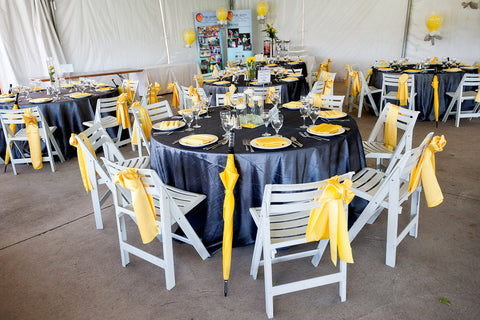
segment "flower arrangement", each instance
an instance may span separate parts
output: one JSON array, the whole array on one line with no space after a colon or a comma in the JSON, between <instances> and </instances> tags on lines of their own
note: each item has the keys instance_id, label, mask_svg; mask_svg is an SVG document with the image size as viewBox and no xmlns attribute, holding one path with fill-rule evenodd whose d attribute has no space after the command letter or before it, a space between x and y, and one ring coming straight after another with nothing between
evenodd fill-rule
<instances>
[{"instance_id":1,"label":"flower arrangement","mask_svg":"<svg viewBox=\"0 0 480 320\"><path fill-rule=\"evenodd\" d=\"M266 26L266 29L262 30L262 31L266 33L267 37L269 37L272 41L273 42L274 40L278 40L277 34L276 36L277 30L273 27L273 23L268 24L267 22Z\"/></svg>"},{"instance_id":2,"label":"flower arrangement","mask_svg":"<svg viewBox=\"0 0 480 320\"><path fill-rule=\"evenodd\" d=\"M47 63L47 67L50 80L51 84L53 85L55 82L55 68L53 64L53 59L52 57L48 57L46 63Z\"/></svg>"},{"instance_id":3,"label":"flower arrangement","mask_svg":"<svg viewBox=\"0 0 480 320\"><path fill-rule=\"evenodd\" d=\"M247 58L246 63L247 68L248 76L249 79L253 79L255 78L256 68L256 59L253 55L252 57Z\"/></svg>"}]
</instances>

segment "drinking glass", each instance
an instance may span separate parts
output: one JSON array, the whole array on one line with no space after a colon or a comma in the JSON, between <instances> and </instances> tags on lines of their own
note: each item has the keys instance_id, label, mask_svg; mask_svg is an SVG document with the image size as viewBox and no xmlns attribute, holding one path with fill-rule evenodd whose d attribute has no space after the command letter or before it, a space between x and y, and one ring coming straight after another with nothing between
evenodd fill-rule
<instances>
[{"instance_id":1,"label":"drinking glass","mask_svg":"<svg viewBox=\"0 0 480 320\"><path fill-rule=\"evenodd\" d=\"M262 134L262 136L271 136L270 132L269 134L268 131L268 125L270 121L270 116L268 111L264 111L261 115L264 123L265 125L265 133Z\"/></svg>"},{"instance_id":2,"label":"drinking glass","mask_svg":"<svg viewBox=\"0 0 480 320\"><path fill-rule=\"evenodd\" d=\"M319 112L319 108L315 107L311 107L309 111L309 116L312 121L312 126L315 126L316 120L318 119L319 115L318 110Z\"/></svg>"},{"instance_id":3,"label":"drinking glass","mask_svg":"<svg viewBox=\"0 0 480 320\"><path fill-rule=\"evenodd\" d=\"M202 126L198 125L198 120L199 114L201 110L201 106L199 102L196 102L192 107L192 113L194 117L195 121L195 126L194 124L193 128L199 128Z\"/></svg>"},{"instance_id":4,"label":"drinking glass","mask_svg":"<svg viewBox=\"0 0 480 320\"><path fill-rule=\"evenodd\" d=\"M221 125L222 127L225 132L226 133L222 136L226 137L228 133L229 130L225 127L225 123L229 120L226 119L231 117L231 112L228 110L222 110L220 111L220 115Z\"/></svg>"},{"instance_id":5,"label":"drinking glass","mask_svg":"<svg viewBox=\"0 0 480 320\"><path fill-rule=\"evenodd\" d=\"M225 132L225 135L223 136L229 137L232 129L233 129L235 125L236 119L235 115L230 113L226 114L222 117L221 118L221 125Z\"/></svg>"},{"instance_id":6,"label":"drinking glass","mask_svg":"<svg viewBox=\"0 0 480 320\"><path fill-rule=\"evenodd\" d=\"M206 116L205 114L204 118L211 118L211 115L209 115L209 107L210 109L212 95L209 96L209 97L205 99L204 104L206 111Z\"/></svg>"},{"instance_id":7,"label":"drinking glass","mask_svg":"<svg viewBox=\"0 0 480 320\"><path fill-rule=\"evenodd\" d=\"M283 115L279 113L276 117L271 120L272 126L273 127L275 131L277 136L279 135L278 133L280 129L283 125Z\"/></svg>"},{"instance_id":8,"label":"drinking glass","mask_svg":"<svg viewBox=\"0 0 480 320\"><path fill-rule=\"evenodd\" d=\"M304 99L305 100L301 100L301 103L299 111L300 111L300 114L303 120L303 125L299 127L303 129L309 128L307 127L305 122L309 112L309 106L306 100Z\"/></svg>"},{"instance_id":9,"label":"drinking glass","mask_svg":"<svg viewBox=\"0 0 480 320\"><path fill-rule=\"evenodd\" d=\"M193 131L194 129L190 127L192 123L194 118L193 112L188 112L184 111L182 114L183 119L188 126L188 128L184 131Z\"/></svg>"}]
</instances>

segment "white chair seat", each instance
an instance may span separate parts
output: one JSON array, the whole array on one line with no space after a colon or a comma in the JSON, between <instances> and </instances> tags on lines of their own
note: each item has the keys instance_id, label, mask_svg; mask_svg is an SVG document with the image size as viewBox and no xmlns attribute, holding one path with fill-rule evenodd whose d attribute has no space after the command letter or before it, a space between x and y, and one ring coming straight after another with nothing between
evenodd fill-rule
<instances>
[{"instance_id":1,"label":"white chair seat","mask_svg":"<svg viewBox=\"0 0 480 320\"><path fill-rule=\"evenodd\" d=\"M22 129L16 132L15 132L14 136L9 139L11 140L15 140L22 141L26 139L27 137L27 133L25 128L22 128ZM49 130L50 130L52 134L57 128L56 126L49 126ZM41 132L40 133L41 138L44 138Z\"/></svg>"},{"instance_id":2,"label":"white chair seat","mask_svg":"<svg viewBox=\"0 0 480 320\"><path fill-rule=\"evenodd\" d=\"M386 147L383 143L376 141L362 141L366 159L367 158L390 158L394 151Z\"/></svg>"}]
</instances>

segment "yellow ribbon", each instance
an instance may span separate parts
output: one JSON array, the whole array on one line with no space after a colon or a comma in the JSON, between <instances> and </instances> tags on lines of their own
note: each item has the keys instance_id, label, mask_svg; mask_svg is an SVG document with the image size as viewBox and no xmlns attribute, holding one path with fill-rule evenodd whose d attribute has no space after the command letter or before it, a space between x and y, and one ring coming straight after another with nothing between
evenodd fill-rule
<instances>
[{"instance_id":1,"label":"yellow ribbon","mask_svg":"<svg viewBox=\"0 0 480 320\"><path fill-rule=\"evenodd\" d=\"M131 89L131 84L130 80L127 80L126 87L126 91L129 104L130 103L134 102L133 101L134 96L134 92Z\"/></svg>"},{"instance_id":2,"label":"yellow ribbon","mask_svg":"<svg viewBox=\"0 0 480 320\"><path fill-rule=\"evenodd\" d=\"M215 65L212 72L213 77L216 78L218 77L217 72L217 68L216 70Z\"/></svg>"},{"instance_id":3,"label":"yellow ribbon","mask_svg":"<svg viewBox=\"0 0 480 320\"><path fill-rule=\"evenodd\" d=\"M395 147L397 142L397 122L399 110L399 106L398 106L391 104L389 109L387 113L386 122L385 120L384 142L385 146L392 151Z\"/></svg>"},{"instance_id":4,"label":"yellow ribbon","mask_svg":"<svg viewBox=\"0 0 480 320\"><path fill-rule=\"evenodd\" d=\"M434 103L435 121L439 122L438 121L439 109L439 101L438 84L439 84L437 75L435 75L431 84L431 85L434 89Z\"/></svg>"},{"instance_id":5,"label":"yellow ribbon","mask_svg":"<svg viewBox=\"0 0 480 320\"><path fill-rule=\"evenodd\" d=\"M6 166L9 162L10 155L8 149L9 148L6 148L5 159L5 164ZM9 125L9 127L12 132L12 134L15 134L16 129L16 125L12 123L12 124ZM15 103L12 109L15 110L19 109L18 105L16 104ZM12 147L12 143L11 142L10 147Z\"/></svg>"},{"instance_id":6,"label":"yellow ribbon","mask_svg":"<svg viewBox=\"0 0 480 320\"><path fill-rule=\"evenodd\" d=\"M312 101L313 106L318 107L322 107L323 103L322 105L322 94L314 94L313 97L313 103Z\"/></svg>"},{"instance_id":7,"label":"yellow ribbon","mask_svg":"<svg viewBox=\"0 0 480 320\"><path fill-rule=\"evenodd\" d=\"M438 61L438 57L434 57L431 61L431 63L437 63Z\"/></svg>"},{"instance_id":8,"label":"yellow ribbon","mask_svg":"<svg viewBox=\"0 0 480 320\"><path fill-rule=\"evenodd\" d=\"M328 77L328 79L326 80L323 92L323 95L331 95L331 93L333 86L334 82L332 77Z\"/></svg>"},{"instance_id":9,"label":"yellow ribbon","mask_svg":"<svg viewBox=\"0 0 480 320\"><path fill-rule=\"evenodd\" d=\"M350 72L350 74L352 78L351 94L353 95L354 99L355 99L360 92L361 90L361 84L359 76L359 73L356 71Z\"/></svg>"},{"instance_id":10,"label":"yellow ribbon","mask_svg":"<svg viewBox=\"0 0 480 320\"><path fill-rule=\"evenodd\" d=\"M435 160L434 153L436 152L443 151L446 141L443 135L441 137L437 136L433 137L428 146L425 150L419 162L416 167L414 167L411 173L409 188L409 192L412 193L418 186L421 177L428 207L435 207L443 202L443 195L435 174Z\"/></svg>"},{"instance_id":11,"label":"yellow ribbon","mask_svg":"<svg viewBox=\"0 0 480 320\"><path fill-rule=\"evenodd\" d=\"M267 96L265 102L266 103L272 103L271 98L272 100L272 96L275 94L276 90L275 87L269 87L267 92Z\"/></svg>"},{"instance_id":12,"label":"yellow ribbon","mask_svg":"<svg viewBox=\"0 0 480 320\"><path fill-rule=\"evenodd\" d=\"M477 71L480 75L480 61L477 65Z\"/></svg>"},{"instance_id":13,"label":"yellow ribbon","mask_svg":"<svg viewBox=\"0 0 480 320\"><path fill-rule=\"evenodd\" d=\"M140 122L142 129L145 134L147 140L150 140L152 127L152 123L148 113L145 107L141 106L139 102L135 102L132 106L132 108L134 108L138 107L139 117ZM132 144L137 145L138 145L137 136L137 126L134 126L131 140Z\"/></svg>"},{"instance_id":14,"label":"yellow ribbon","mask_svg":"<svg viewBox=\"0 0 480 320\"><path fill-rule=\"evenodd\" d=\"M127 106L127 102L128 96L125 92L118 97L117 102L117 108L116 113L117 123L122 125L123 129L130 128L130 125L131 127Z\"/></svg>"},{"instance_id":15,"label":"yellow ribbon","mask_svg":"<svg viewBox=\"0 0 480 320\"><path fill-rule=\"evenodd\" d=\"M408 94L408 88L407 84L408 78L408 74L403 74L399 77L398 84L398 89L396 98L400 100L400 105L402 106L406 106L409 95Z\"/></svg>"},{"instance_id":16,"label":"yellow ribbon","mask_svg":"<svg viewBox=\"0 0 480 320\"><path fill-rule=\"evenodd\" d=\"M326 82L329 77L329 76L328 72L324 72L322 76L321 81Z\"/></svg>"},{"instance_id":17,"label":"yellow ribbon","mask_svg":"<svg viewBox=\"0 0 480 320\"><path fill-rule=\"evenodd\" d=\"M329 72L330 72L330 64L332 60L330 59L331 58L327 59L326 67L326 71Z\"/></svg>"},{"instance_id":18,"label":"yellow ribbon","mask_svg":"<svg viewBox=\"0 0 480 320\"><path fill-rule=\"evenodd\" d=\"M127 168L115 174L114 181L115 183L119 183L122 187L131 191L133 209L134 209L137 224L143 243L146 244L152 241L158 234L158 230L153 200L152 195L147 194L141 180L136 168Z\"/></svg>"},{"instance_id":19,"label":"yellow ribbon","mask_svg":"<svg viewBox=\"0 0 480 320\"><path fill-rule=\"evenodd\" d=\"M153 104L158 102L158 98L157 96L160 92L161 91L161 87L158 82L155 82L155 84L151 86L149 96L149 104Z\"/></svg>"},{"instance_id":20,"label":"yellow ribbon","mask_svg":"<svg viewBox=\"0 0 480 320\"><path fill-rule=\"evenodd\" d=\"M196 76L194 76L194 80L197 80L198 82L199 87L203 87L203 81L204 83L203 76L204 75L200 74Z\"/></svg>"},{"instance_id":21,"label":"yellow ribbon","mask_svg":"<svg viewBox=\"0 0 480 320\"><path fill-rule=\"evenodd\" d=\"M322 72L325 71L326 71L327 64L325 63L321 63L319 67L317 75L317 79L316 80L318 81Z\"/></svg>"},{"instance_id":22,"label":"yellow ribbon","mask_svg":"<svg viewBox=\"0 0 480 320\"><path fill-rule=\"evenodd\" d=\"M347 87L348 87L349 77L349 72L350 74L349 70L351 69L350 65L346 65L345 68L345 69L347 72L345 81L344 86Z\"/></svg>"},{"instance_id":23,"label":"yellow ribbon","mask_svg":"<svg viewBox=\"0 0 480 320\"><path fill-rule=\"evenodd\" d=\"M40 137L37 119L33 114L32 116L32 110L29 108L27 108L22 116L26 127L27 136L29 147L32 164L34 169L41 169L43 166L43 159L42 155Z\"/></svg>"},{"instance_id":24,"label":"yellow ribbon","mask_svg":"<svg viewBox=\"0 0 480 320\"><path fill-rule=\"evenodd\" d=\"M69 141L70 145L74 146L77 150L77 158L82 180L84 187L87 192L94 189L87 172L87 167L85 155L82 149L78 144L78 138L76 134L72 133ZM82 138L85 144L96 159L96 155L92 146L87 136L83 132L79 134Z\"/></svg>"},{"instance_id":25,"label":"yellow ribbon","mask_svg":"<svg viewBox=\"0 0 480 320\"><path fill-rule=\"evenodd\" d=\"M324 188L322 195L317 199L314 199L322 204L319 208L311 210L306 234L307 242L318 241L324 239L330 239L330 249L332 262L336 267L337 259L337 246L338 248L338 254L341 260L348 263L353 263L352 253L348 233L348 229L344 207L344 203L349 204L356 195L350 190L352 183L351 179L347 179L342 183L339 182L340 176L335 176L327 180L327 184Z\"/></svg>"},{"instance_id":26,"label":"yellow ribbon","mask_svg":"<svg viewBox=\"0 0 480 320\"><path fill-rule=\"evenodd\" d=\"M386 67L387 65L385 61L386 60L381 60L379 61L383 62L375 67Z\"/></svg>"},{"instance_id":27,"label":"yellow ribbon","mask_svg":"<svg viewBox=\"0 0 480 320\"><path fill-rule=\"evenodd\" d=\"M230 95L230 92L226 92L225 94L224 101L224 105L227 106L231 105L232 103Z\"/></svg>"},{"instance_id":28,"label":"yellow ribbon","mask_svg":"<svg viewBox=\"0 0 480 320\"><path fill-rule=\"evenodd\" d=\"M168 84L167 89L169 89L173 90L172 106L176 108L177 108L180 106L180 102L179 93L175 84L174 82Z\"/></svg>"},{"instance_id":29,"label":"yellow ribbon","mask_svg":"<svg viewBox=\"0 0 480 320\"><path fill-rule=\"evenodd\" d=\"M197 89L192 86L191 85L188 89L189 98L190 97L191 97L194 104L201 100L198 92Z\"/></svg>"},{"instance_id":30,"label":"yellow ribbon","mask_svg":"<svg viewBox=\"0 0 480 320\"><path fill-rule=\"evenodd\" d=\"M373 69L371 68L370 67L367 71L366 75L365 76L365 80L368 81L368 79L373 73Z\"/></svg>"},{"instance_id":31,"label":"yellow ribbon","mask_svg":"<svg viewBox=\"0 0 480 320\"><path fill-rule=\"evenodd\" d=\"M476 102L480 103L480 85L477 93L475 97L475 102Z\"/></svg>"}]
</instances>

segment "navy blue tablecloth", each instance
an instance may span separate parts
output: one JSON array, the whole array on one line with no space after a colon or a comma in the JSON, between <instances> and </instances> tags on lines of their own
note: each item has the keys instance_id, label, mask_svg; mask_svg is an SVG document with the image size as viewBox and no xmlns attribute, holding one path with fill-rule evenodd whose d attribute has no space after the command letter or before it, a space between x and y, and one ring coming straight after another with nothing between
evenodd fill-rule
<instances>
[{"instance_id":1,"label":"navy blue tablecloth","mask_svg":"<svg viewBox=\"0 0 480 320\"><path fill-rule=\"evenodd\" d=\"M325 142L299 136L301 121L298 111L282 109L284 116L284 124L279 133L286 137L294 136L305 146L301 148L288 147L274 151L257 150L253 153L246 151L242 143L244 138L252 139L260 136L265 130L264 126L251 129L244 128L235 132L235 164L240 176L234 190L235 199L234 228L233 246L241 246L254 243L257 229L248 211L252 207L261 206L265 184L279 184L313 182L351 171L357 171L365 166L365 161L361 137L355 121L348 116L346 121L337 123L352 129ZM187 135L188 131L167 135L153 135L151 142L151 167L157 172L164 183L186 190L207 195L207 199L193 212L187 216L192 225L210 251L214 250L221 245L223 233L223 210L224 188L218 174L224 170L227 161L228 147L224 146L209 151L172 144L173 141ZM210 133L220 137L223 133L218 115L218 108L213 108L213 117L209 119L200 119L199 123L202 127L192 133Z\"/></svg>"}]
</instances>

